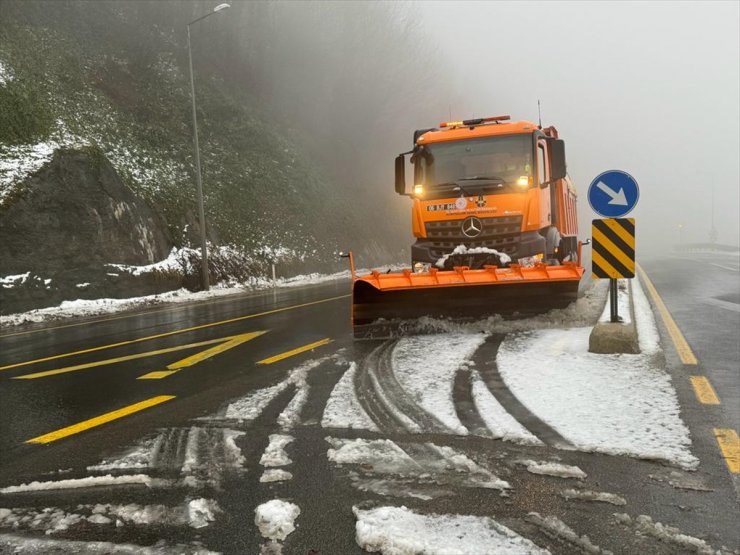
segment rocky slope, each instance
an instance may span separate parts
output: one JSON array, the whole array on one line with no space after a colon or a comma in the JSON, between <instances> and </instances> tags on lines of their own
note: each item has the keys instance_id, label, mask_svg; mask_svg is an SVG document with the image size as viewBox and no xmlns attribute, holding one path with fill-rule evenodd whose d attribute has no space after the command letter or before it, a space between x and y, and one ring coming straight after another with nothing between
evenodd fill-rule
<instances>
[{"instance_id":1,"label":"rocky slope","mask_svg":"<svg viewBox=\"0 0 740 555\"><path fill-rule=\"evenodd\" d=\"M1 0L0 9L0 313L29 309L83 296L131 296L183 286L198 287L197 244L200 230L196 219L187 58L181 28L162 26L173 13L186 20L212 7L206 2L106 2ZM392 196L391 158L385 156L384 183L370 178L372 139L362 133L362 118L357 115L351 143L318 127L298 128L243 85L251 67L225 68L211 63L229 43L211 44L200 34L194 53L209 241L216 245L213 272L215 278L242 278L265 272L268 260L278 262L278 273L333 271L343 267L336 254L352 247L365 265L405 258L407 206L386 201ZM141 279L142 272L124 272L128 277L113 276L110 264L142 266L164 259L174 246L181 271L173 272L171 263L158 266L156 279ZM332 143L342 148L341 166L322 154ZM365 108L380 103L363 84ZM389 98L400 91L383 86ZM236 8L265 10L246 3ZM349 173L353 167L364 169L356 175ZM306 41L322 40L306 34Z\"/></svg>"}]
</instances>

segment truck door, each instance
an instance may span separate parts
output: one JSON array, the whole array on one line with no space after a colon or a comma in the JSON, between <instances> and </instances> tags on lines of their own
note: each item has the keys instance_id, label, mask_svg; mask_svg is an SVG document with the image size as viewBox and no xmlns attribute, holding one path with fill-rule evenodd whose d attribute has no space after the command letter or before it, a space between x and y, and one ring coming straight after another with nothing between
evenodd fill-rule
<instances>
[{"instance_id":1,"label":"truck door","mask_svg":"<svg viewBox=\"0 0 740 555\"><path fill-rule=\"evenodd\" d=\"M552 225L551 216L551 193L552 185L548 185L550 178L550 173L549 156L545 139L539 139L537 142L537 176L539 189L540 217L539 229L543 229Z\"/></svg>"}]
</instances>

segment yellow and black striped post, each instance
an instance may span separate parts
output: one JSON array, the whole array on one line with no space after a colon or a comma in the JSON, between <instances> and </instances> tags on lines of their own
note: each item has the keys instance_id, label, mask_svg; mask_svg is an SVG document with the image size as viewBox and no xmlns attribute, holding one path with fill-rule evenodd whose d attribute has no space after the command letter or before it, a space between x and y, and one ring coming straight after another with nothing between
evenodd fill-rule
<instances>
[{"instance_id":1,"label":"yellow and black striped post","mask_svg":"<svg viewBox=\"0 0 740 555\"><path fill-rule=\"evenodd\" d=\"M605 219L593 219L592 224L592 279L610 278L610 320L614 323L622 321L618 315L617 288L617 278L635 278L635 218L609 218Z\"/></svg>"},{"instance_id":2,"label":"yellow and black striped post","mask_svg":"<svg viewBox=\"0 0 740 555\"><path fill-rule=\"evenodd\" d=\"M635 218L608 218L606 219L593 219L592 224L592 275L593 279L606 278L616 279L621 278L635 278Z\"/></svg>"}]
</instances>

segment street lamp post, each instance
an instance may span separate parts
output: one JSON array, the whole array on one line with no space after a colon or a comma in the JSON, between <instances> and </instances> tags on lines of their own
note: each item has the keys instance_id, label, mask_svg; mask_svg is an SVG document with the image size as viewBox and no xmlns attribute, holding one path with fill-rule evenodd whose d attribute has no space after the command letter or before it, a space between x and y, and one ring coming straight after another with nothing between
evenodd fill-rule
<instances>
[{"instance_id":1,"label":"street lamp post","mask_svg":"<svg viewBox=\"0 0 740 555\"><path fill-rule=\"evenodd\" d=\"M217 6L210 12L188 23L187 28L187 39L189 59L190 80L192 104L193 136L196 164L196 173L197 197L201 235L202 281L203 290L210 290L209 280L207 246L206 237L206 227L202 183L196 108L196 103L191 44L191 34L190 29L191 25L225 9L231 6L226 3L222 3Z\"/></svg>"}]
</instances>

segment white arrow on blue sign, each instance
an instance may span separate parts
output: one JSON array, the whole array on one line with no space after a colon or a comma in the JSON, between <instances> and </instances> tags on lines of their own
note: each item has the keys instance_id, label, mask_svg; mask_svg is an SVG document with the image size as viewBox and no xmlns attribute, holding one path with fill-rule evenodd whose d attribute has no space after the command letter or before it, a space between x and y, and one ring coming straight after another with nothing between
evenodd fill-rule
<instances>
[{"instance_id":1,"label":"white arrow on blue sign","mask_svg":"<svg viewBox=\"0 0 740 555\"><path fill-rule=\"evenodd\" d=\"M588 200L593 210L600 215L607 218L616 218L624 216L634 208L639 198L639 188L635 179L627 173L619 170L611 170L602 173L593 180L588 189Z\"/></svg>"}]
</instances>

